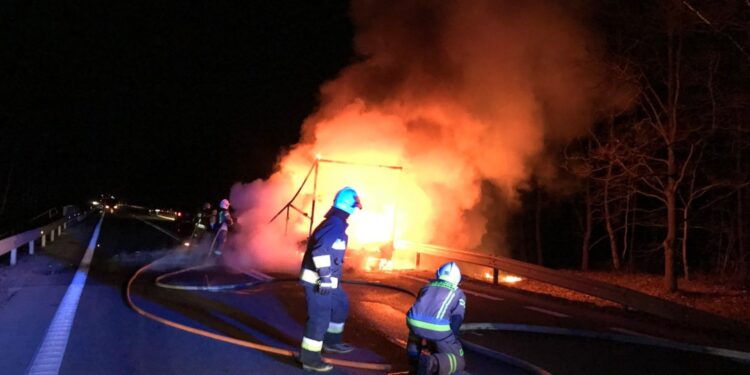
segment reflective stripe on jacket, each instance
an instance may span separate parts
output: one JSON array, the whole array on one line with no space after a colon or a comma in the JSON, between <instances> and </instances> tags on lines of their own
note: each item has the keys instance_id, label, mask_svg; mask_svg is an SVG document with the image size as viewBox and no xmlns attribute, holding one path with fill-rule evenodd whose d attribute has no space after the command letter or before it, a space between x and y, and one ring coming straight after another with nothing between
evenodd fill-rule
<instances>
[{"instance_id":1,"label":"reflective stripe on jacket","mask_svg":"<svg viewBox=\"0 0 750 375\"><path fill-rule=\"evenodd\" d=\"M334 288L336 288L339 280L342 276L342 271L344 260L345 251L347 247L348 237L345 231L348 226L346 220L348 216L344 211L334 208L326 215L326 219L318 225L310 237L303 259L300 274L300 279L304 282L315 284L319 277L330 276Z\"/></svg>"},{"instance_id":2,"label":"reflective stripe on jacket","mask_svg":"<svg viewBox=\"0 0 750 375\"><path fill-rule=\"evenodd\" d=\"M223 209L219 211L217 224L219 228L219 230L228 231L230 227L232 227L234 223L233 217L232 217L230 212L225 209Z\"/></svg>"},{"instance_id":3,"label":"reflective stripe on jacket","mask_svg":"<svg viewBox=\"0 0 750 375\"><path fill-rule=\"evenodd\" d=\"M407 313L407 324L414 333L421 337L432 340L439 340L452 333L457 333L463 319L465 311L466 299L463 291L449 282L435 279L421 289L416 301Z\"/></svg>"}]
</instances>

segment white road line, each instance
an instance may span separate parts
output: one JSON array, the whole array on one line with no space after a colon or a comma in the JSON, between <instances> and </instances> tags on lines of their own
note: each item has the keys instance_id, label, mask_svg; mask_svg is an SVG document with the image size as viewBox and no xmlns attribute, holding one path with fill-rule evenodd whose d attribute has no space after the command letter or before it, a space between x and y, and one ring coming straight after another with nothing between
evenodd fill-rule
<instances>
[{"instance_id":1,"label":"white road line","mask_svg":"<svg viewBox=\"0 0 750 375\"><path fill-rule=\"evenodd\" d=\"M744 352L740 351L708 346L689 344L684 343L654 336L644 335L619 334L607 332L593 331L581 329L563 328L558 327L485 322L478 322L476 323L463 323L461 327L461 332L467 332L483 330L538 333L552 335L557 335L601 339L631 344L647 345L651 346L696 353L715 355L739 360L745 362L750 361L750 352Z\"/></svg>"},{"instance_id":2,"label":"white road line","mask_svg":"<svg viewBox=\"0 0 750 375\"><path fill-rule=\"evenodd\" d=\"M653 338L657 338L657 337L642 333L635 331L629 330L624 328L616 327L609 327L610 330L620 333L628 334L629 335L645 337Z\"/></svg>"},{"instance_id":3,"label":"white road line","mask_svg":"<svg viewBox=\"0 0 750 375\"><path fill-rule=\"evenodd\" d=\"M549 315L561 318L566 318L570 317L569 315L549 310L532 306L524 306L524 308L530 310L535 311Z\"/></svg>"},{"instance_id":4,"label":"white road line","mask_svg":"<svg viewBox=\"0 0 750 375\"><path fill-rule=\"evenodd\" d=\"M502 301L505 299L497 297L481 293L471 291L464 289L463 289L466 294L468 294L483 298L492 300L497 301Z\"/></svg>"},{"instance_id":5,"label":"white road line","mask_svg":"<svg viewBox=\"0 0 750 375\"><path fill-rule=\"evenodd\" d=\"M254 269L251 269L244 273L254 278L258 278L264 281L269 281L274 279L270 276L264 273Z\"/></svg>"},{"instance_id":6,"label":"white road line","mask_svg":"<svg viewBox=\"0 0 750 375\"><path fill-rule=\"evenodd\" d=\"M400 276L402 277L413 280L423 282L429 282L429 280L427 279L422 278L414 276L404 274Z\"/></svg>"},{"instance_id":7,"label":"white road line","mask_svg":"<svg viewBox=\"0 0 750 375\"><path fill-rule=\"evenodd\" d=\"M468 290L462 288L462 289L466 294L473 295L478 297L492 300L497 301L502 301L505 299L498 297L492 296L487 294L476 292ZM424 282L428 282L431 281L423 278L422 278L409 275L401 275L402 277L418 281Z\"/></svg>"},{"instance_id":8,"label":"white road line","mask_svg":"<svg viewBox=\"0 0 750 375\"><path fill-rule=\"evenodd\" d=\"M388 337L388 340L398 346L402 348L406 348L407 346L407 342L401 339L396 338L392 337Z\"/></svg>"},{"instance_id":9,"label":"white road line","mask_svg":"<svg viewBox=\"0 0 750 375\"><path fill-rule=\"evenodd\" d=\"M164 229L148 221L138 218L134 216L136 219L152 227L169 236L174 239L179 241L181 239Z\"/></svg>"},{"instance_id":10,"label":"white road line","mask_svg":"<svg viewBox=\"0 0 750 375\"><path fill-rule=\"evenodd\" d=\"M27 373L31 375L37 375L58 374L69 338L70 333L82 292L85 285L90 265L100 232L104 216L102 215L95 228L85 253L73 279L66 292L55 314L44 339Z\"/></svg>"}]
</instances>

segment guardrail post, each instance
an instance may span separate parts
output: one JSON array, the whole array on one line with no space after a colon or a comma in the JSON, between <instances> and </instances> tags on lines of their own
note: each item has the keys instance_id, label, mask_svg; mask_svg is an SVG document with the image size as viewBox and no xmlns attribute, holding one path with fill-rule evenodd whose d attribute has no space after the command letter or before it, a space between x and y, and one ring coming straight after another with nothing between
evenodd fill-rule
<instances>
[{"instance_id":1,"label":"guardrail post","mask_svg":"<svg viewBox=\"0 0 750 375\"><path fill-rule=\"evenodd\" d=\"M55 236L55 229L53 229L50 233L50 243L54 242Z\"/></svg>"},{"instance_id":2,"label":"guardrail post","mask_svg":"<svg viewBox=\"0 0 750 375\"><path fill-rule=\"evenodd\" d=\"M493 271L493 284L498 284L499 282L499 270L498 268L494 268Z\"/></svg>"},{"instance_id":3,"label":"guardrail post","mask_svg":"<svg viewBox=\"0 0 750 375\"><path fill-rule=\"evenodd\" d=\"M12 266L16 264L17 256L17 248L13 248L11 251L10 258L10 265Z\"/></svg>"},{"instance_id":4,"label":"guardrail post","mask_svg":"<svg viewBox=\"0 0 750 375\"><path fill-rule=\"evenodd\" d=\"M29 255L34 255L35 245L35 240L31 240L28 244L29 250Z\"/></svg>"},{"instance_id":5,"label":"guardrail post","mask_svg":"<svg viewBox=\"0 0 750 375\"><path fill-rule=\"evenodd\" d=\"M42 248L46 246L46 236L43 230L41 233L41 246Z\"/></svg>"},{"instance_id":6,"label":"guardrail post","mask_svg":"<svg viewBox=\"0 0 750 375\"><path fill-rule=\"evenodd\" d=\"M58 225L57 230L57 235L60 236L61 236L62 227Z\"/></svg>"}]
</instances>

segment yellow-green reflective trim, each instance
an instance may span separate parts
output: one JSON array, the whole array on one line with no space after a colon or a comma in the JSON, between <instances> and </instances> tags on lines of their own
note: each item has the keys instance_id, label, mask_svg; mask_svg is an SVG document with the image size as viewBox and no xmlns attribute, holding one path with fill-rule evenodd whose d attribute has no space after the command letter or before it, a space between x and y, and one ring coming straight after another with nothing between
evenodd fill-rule
<instances>
[{"instance_id":1,"label":"yellow-green reflective trim","mask_svg":"<svg viewBox=\"0 0 750 375\"><path fill-rule=\"evenodd\" d=\"M456 364L456 359L454 355L450 353L448 353L449 363L450 361L450 367L449 374L455 373L457 365Z\"/></svg>"},{"instance_id":2,"label":"yellow-green reflective trim","mask_svg":"<svg viewBox=\"0 0 750 375\"><path fill-rule=\"evenodd\" d=\"M425 322L410 318L407 318L407 322L411 325L418 328L422 328L434 331L442 332L446 332L451 330L450 324L436 324Z\"/></svg>"},{"instance_id":3,"label":"yellow-green reflective trim","mask_svg":"<svg viewBox=\"0 0 750 375\"><path fill-rule=\"evenodd\" d=\"M342 333L344 329L344 323L339 323L329 322L329 326L328 327L327 332L335 334Z\"/></svg>"},{"instance_id":4,"label":"yellow-green reflective trim","mask_svg":"<svg viewBox=\"0 0 750 375\"><path fill-rule=\"evenodd\" d=\"M446 288L452 290L456 290L457 288L458 287L449 282L444 280L434 280L428 285L432 286Z\"/></svg>"},{"instance_id":5,"label":"yellow-green reflective trim","mask_svg":"<svg viewBox=\"0 0 750 375\"><path fill-rule=\"evenodd\" d=\"M301 345L302 349L303 349L314 352L320 352L322 349L323 342L321 341L313 340L306 337L303 337L302 343Z\"/></svg>"}]
</instances>

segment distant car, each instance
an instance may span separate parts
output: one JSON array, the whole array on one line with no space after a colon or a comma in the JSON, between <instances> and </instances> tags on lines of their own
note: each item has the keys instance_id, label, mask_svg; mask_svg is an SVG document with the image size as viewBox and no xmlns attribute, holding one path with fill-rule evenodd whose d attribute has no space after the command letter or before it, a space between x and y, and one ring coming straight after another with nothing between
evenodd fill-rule
<instances>
[{"instance_id":1,"label":"distant car","mask_svg":"<svg viewBox=\"0 0 750 375\"><path fill-rule=\"evenodd\" d=\"M65 205L67 206L63 206L62 214L64 218L69 218L73 217L78 216L81 212L79 207L75 205Z\"/></svg>"},{"instance_id":2,"label":"distant car","mask_svg":"<svg viewBox=\"0 0 750 375\"><path fill-rule=\"evenodd\" d=\"M174 227L176 232L180 238L184 239L189 238L192 234L194 227L194 221L193 223L194 216L192 213L180 211L174 211Z\"/></svg>"},{"instance_id":3,"label":"distant car","mask_svg":"<svg viewBox=\"0 0 750 375\"><path fill-rule=\"evenodd\" d=\"M107 195L101 194L99 202L100 206L105 212L110 213L114 213L119 207L119 203L114 195Z\"/></svg>"}]
</instances>

